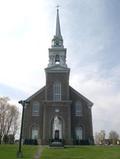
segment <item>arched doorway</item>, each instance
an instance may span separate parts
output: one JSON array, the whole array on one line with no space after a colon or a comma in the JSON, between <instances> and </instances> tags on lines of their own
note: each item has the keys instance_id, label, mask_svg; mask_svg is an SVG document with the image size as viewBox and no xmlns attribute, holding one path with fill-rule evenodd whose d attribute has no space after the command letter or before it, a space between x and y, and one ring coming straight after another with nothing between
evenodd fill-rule
<instances>
[{"instance_id":1,"label":"arched doorway","mask_svg":"<svg viewBox=\"0 0 120 159\"><path fill-rule=\"evenodd\" d=\"M55 116L52 122L52 138L56 140L63 139L63 127L61 118L60 118L57 116Z\"/></svg>"}]
</instances>

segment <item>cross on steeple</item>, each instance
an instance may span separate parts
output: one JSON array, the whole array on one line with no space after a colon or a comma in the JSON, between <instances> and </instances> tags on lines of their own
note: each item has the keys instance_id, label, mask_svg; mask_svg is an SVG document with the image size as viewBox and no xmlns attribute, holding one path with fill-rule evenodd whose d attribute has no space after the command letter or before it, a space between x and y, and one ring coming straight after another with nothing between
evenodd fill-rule
<instances>
[{"instance_id":1,"label":"cross on steeple","mask_svg":"<svg viewBox=\"0 0 120 159\"><path fill-rule=\"evenodd\" d=\"M59 9L60 5L58 5L56 6L57 10Z\"/></svg>"}]
</instances>

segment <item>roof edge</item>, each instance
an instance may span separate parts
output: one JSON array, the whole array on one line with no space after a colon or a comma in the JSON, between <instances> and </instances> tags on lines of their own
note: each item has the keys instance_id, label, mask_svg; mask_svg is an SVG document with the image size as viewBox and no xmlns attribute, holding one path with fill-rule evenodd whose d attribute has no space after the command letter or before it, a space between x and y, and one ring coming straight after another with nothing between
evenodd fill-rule
<instances>
[{"instance_id":1,"label":"roof edge","mask_svg":"<svg viewBox=\"0 0 120 159\"><path fill-rule=\"evenodd\" d=\"M36 92L32 95L25 100L28 101L29 101L40 93L45 89L45 86L43 87Z\"/></svg>"},{"instance_id":2,"label":"roof edge","mask_svg":"<svg viewBox=\"0 0 120 159\"><path fill-rule=\"evenodd\" d=\"M94 103L92 102L87 98L80 93L70 86L69 86L72 91L79 96L85 101L86 101L89 107L92 107Z\"/></svg>"}]
</instances>

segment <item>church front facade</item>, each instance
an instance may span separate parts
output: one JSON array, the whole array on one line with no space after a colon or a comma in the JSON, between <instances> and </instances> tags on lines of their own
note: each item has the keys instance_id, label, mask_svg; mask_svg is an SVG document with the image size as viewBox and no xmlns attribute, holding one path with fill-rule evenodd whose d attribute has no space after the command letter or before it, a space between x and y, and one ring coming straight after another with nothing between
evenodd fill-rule
<instances>
[{"instance_id":1,"label":"church front facade","mask_svg":"<svg viewBox=\"0 0 120 159\"><path fill-rule=\"evenodd\" d=\"M81 94L74 89L69 85L69 78L70 70L66 63L66 48L64 48L62 35L61 34L59 15L59 10L57 9L56 27L56 31L55 35L52 40L52 44L49 50L49 62L47 68L45 69L46 77L46 82L45 86L26 100L30 102L25 109L24 117L23 138L24 140L35 139L41 144L48 144L52 140L64 140L64 144L76 144L85 142L89 144L93 143L92 115L91 110L93 103Z\"/></svg>"}]
</instances>

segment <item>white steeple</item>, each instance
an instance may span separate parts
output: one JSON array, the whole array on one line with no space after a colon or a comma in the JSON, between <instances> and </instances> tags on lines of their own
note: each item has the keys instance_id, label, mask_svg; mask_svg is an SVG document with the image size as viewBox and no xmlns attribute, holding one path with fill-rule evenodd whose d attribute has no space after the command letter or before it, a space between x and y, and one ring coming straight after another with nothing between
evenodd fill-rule
<instances>
[{"instance_id":1,"label":"white steeple","mask_svg":"<svg viewBox=\"0 0 120 159\"><path fill-rule=\"evenodd\" d=\"M66 50L63 45L63 39L61 33L60 23L59 14L59 9L57 8L56 24L56 32L52 40L52 45L50 49L49 50L49 62L48 67L56 66L57 65L58 67L58 64L63 67L66 68L67 68L66 59Z\"/></svg>"},{"instance_id":2,"label":"white steeple","mask_svg":"<svg viewBox=\"0 0 120 159\"><path fill-rule=\"evenodd\" d=\"M57 11L56 24L56 36L61 38L62 37L61 34L60 24L59 15L59 9L57 7Z\"/></svg>"},{"instance_id":3,"label":"white steeple","mask_svg":"<svg viewBox=\"0 0 120 159\"><path fill-rule=\"evenodd\" d=\"M59 16L59 10L57 7L57 11L56 22L56 32L52 41L52 47L63 47L61 48L65 47L63 45L63 39L61 33L60 23Z\"/></svg>"}]
</instances>

